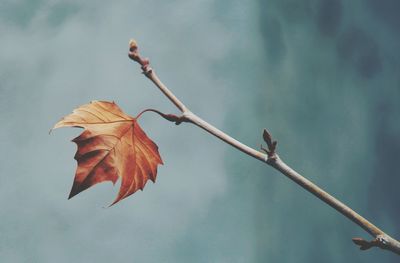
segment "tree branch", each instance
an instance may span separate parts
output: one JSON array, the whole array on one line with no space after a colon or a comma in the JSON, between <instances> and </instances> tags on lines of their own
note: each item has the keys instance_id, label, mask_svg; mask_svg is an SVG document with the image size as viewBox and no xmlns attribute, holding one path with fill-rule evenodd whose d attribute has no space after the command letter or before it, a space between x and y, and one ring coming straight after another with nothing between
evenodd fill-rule
<instances>
[{"instance_id":1,"label":"tree branch","mask_svg":"<svg viewBox=\"0 0 400 263\"><path fill-rule=\"evenodd\" d=\"M265 154L246 145L238 141L205 121L190 111L158 78L153 69L149 66L150 62L147 58L142 58L139 53L136 41L131 40L129 44L129 57L140 64L144 75L153 82L159 89L181 112L182 116L178 117L174 115L167 116L174 116L170 120L177 123L185 122L189 122L201 128L209 133L248 155L265 163L271 166L321 200L358 225L375 238L371 241L367 241L361 238L352 238L353 242L360 247L361 250L366 250L372 247L377 247L388 250L400 255L400 242L394 239L346 205L301 175L283 162L276 152L277 142L272 140L271 134L265 129L263 133L263 138L267 145L267 149L261 146L261 150L267 154ZM164 118L168 119L165 114L161 114Z\"/></svg>"}]
</instances>

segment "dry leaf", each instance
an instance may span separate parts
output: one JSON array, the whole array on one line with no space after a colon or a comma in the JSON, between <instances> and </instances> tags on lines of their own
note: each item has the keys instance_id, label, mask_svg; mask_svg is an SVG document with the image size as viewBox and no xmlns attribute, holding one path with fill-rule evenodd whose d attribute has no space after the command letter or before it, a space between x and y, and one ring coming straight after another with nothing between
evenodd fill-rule
<instances>
[{"instance_id":1,"label":"dry leaf","mask_svg":"<svg viewBox=\"0 0 400 263\"><path fill-rule=\"evenodd\" d=\"M98 101L94 101L89 104L83 105L73 111L73 113L65 117L55 125L53 129L66 126L80 127L85 129L78 137L72 140L77 144L78 148L75 157L78 163L74 181L69 198L74 196L95 184L105 181L111 181L114 185L120 177L122 181L118 195L112 205L136 192L139 189L143 190L146 183L149 179L155 182L158 164L163 164L159 154L157 145L151 140L147 136L138 124L136 119L124 113L114 102Z\"/></svg>"}]
</instances>

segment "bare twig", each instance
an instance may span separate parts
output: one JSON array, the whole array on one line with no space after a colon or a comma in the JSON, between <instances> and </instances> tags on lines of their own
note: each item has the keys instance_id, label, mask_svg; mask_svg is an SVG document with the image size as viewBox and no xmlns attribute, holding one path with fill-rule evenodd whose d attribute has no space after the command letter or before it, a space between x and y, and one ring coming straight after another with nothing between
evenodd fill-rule
<instances>
[{"instance_id":1,"label":"bare twig","mask_svg":"<svg viewBox=\"0 0 400 263\"><path fill-rule=\"evenodd\" d=\"M138 52L138 47L135 40L131 40L129 44L129 57L140 64L145 76L151 80L160 90L181 112L182 116L171 115L159 114L168 120L168 116L173 116L170 120L177 123L184 122L190 122L203 129L209 133L248 155L261 161L271 166L323 201L327 204L358 225L375 238L371 241L367 241L361 238L352 238L353 242L360 247L361 250L366 250L372 247L377 247L388 250L400 255L400 242L391 237L343 203L298 173L283 162L276 152L277 142L273 140L271 135L265 128L263 132L263 138L267 145L267 149L261 145L261 149L265 154L243 144L205 121L193 113L164 85L150 67L150 63L148 59L143 59Z\"/></svg>"}]
</instances>

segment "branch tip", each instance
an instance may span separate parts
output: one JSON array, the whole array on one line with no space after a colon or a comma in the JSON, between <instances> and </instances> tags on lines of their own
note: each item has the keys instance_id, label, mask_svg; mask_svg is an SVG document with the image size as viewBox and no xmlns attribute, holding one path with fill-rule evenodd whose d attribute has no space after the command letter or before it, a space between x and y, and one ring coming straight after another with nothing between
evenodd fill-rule
<instances>
[{"instance_id":1,"label":"branch tip","mask_svg":"<svg viewBox=\"0 0 400 263\"><path fill-rule=\"evenodd\" d=\"M387 249L387 241L384 236L377 236L376 238L370 241L364 240L363 238L355 237L357 238L352 238L353 243L354 243L359 246L360 250L367 250L373 247L378 247L383 249Z\"/></svg>"},{"instance_id":2,"label":"branch tip","mask_svg":"<svg viewBox=\"0 0 400 263\"><path fill-rule=\"evenodd\" d=\"M132 39L129 41L129 45L130 51L131 51L133 52L136 48L137 50L137 44L136 40Z\"/></svg>"},{"instance_id":3,"label":"branch tip","mask_svg":"<svg viewBox=\"0 0 400 263\"><path fill-rule=\"evenodd\" d=\"M146 76L150 74L152 71L151 67L149 66L150 62L148 58L142 58L139 53L138 48L138 46L136 40L132 39L129 42L129 50L128 54L129 58L130 58L135 61L141 65L141 69L143 70L143 74L147 75Z\"/></svg>"},{"instance_id":4,"label":"branch tip","mask_svg":"<svg viewBox=\"0 0 400 263\"><path fill-rule=\"evenodd\" d=\"M261 144L261 150L267 154L269 159L273 160L276 159L276 151L277 141L274 141L270 132L266 129L263 130L263 135L262 135L264 140L267 145L268 149L264 148Z\"/></svg>"}]
</instances>

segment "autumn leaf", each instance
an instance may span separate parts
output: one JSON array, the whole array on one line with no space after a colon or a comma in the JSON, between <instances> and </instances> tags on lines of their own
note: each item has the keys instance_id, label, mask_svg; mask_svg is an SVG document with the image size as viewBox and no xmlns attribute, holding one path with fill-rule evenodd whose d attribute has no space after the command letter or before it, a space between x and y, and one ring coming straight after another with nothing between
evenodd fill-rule
<instances>
[{"instance_id":1,"label":"autumn leaf","mask_svg":"<svg viewBox=\"0 0 400 263\"><path fill-rule=\"evenodd\" d=\"M55 125L53 129L61 127L77 127L84 128L84 131L72 141L77 144L78 148L74 158L76 159L78 164L73 185L69 197L70 198L98 183L105 181L110 181L114 184L121 177L121 186L117 197L111 205L131 195L141 188L142 191L148 179L155 182L157 171L157 165L163 164L159 154L157 145L151 140L147 136L138 124L137 119L125 114L114 102L100 101L94 101L89 104L83 105L73 111L73 113L65 117Z\"/></svg>"}]
</instances>

